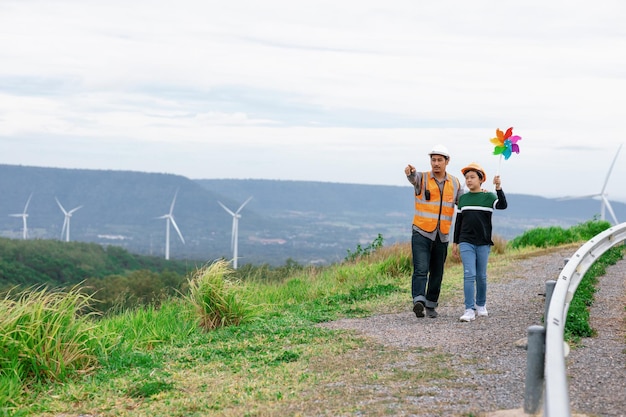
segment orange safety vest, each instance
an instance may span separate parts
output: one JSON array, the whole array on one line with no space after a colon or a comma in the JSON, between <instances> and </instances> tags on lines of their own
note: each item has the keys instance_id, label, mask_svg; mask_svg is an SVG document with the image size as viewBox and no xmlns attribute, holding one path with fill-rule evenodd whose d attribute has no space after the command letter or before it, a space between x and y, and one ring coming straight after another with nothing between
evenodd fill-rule
<instances>
[{"instance_id":1,"label":"orange safety vest","mask_svg":"<svg viewBox=\"0 0 626 417\"><path fill-rule=\"evenodd\" d=\"M460 183L458 179L452 175L446 174L448 179L444 183L442 199L439 187L435 179L429 171L422 174L422 181L420 193L415 195L415 212L413 224L419 228L427 232L432 232L436 230L438 223L441 232L445 234L449 233L453 217L457 194L460 188ZM430 199L426 201L425 194L426 189L430 191Z\"/></svg>"}]
</instances>

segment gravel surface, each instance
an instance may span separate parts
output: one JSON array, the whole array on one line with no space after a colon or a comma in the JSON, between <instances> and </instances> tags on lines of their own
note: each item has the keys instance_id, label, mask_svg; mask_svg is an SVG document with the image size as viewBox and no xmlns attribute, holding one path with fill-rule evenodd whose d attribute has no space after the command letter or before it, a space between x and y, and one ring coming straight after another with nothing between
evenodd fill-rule
<instances>
[{"instance_id":1,"label":"gravel surface","mask_svg":"<svg viewBox=\"0 0 626 417\"><path fill-rule=\"evenodd\" d=\"M468 404L490 415L523 415L526 366L525 338L529 326L541 324L545 303L545 282L550 279L557 279L566 259L575 253L574 248L514 262L515 268L502 277L489 277L487 304L490 317L479 317L471 323L460 322L459 318L463 312L462 299L447 300L440 304L438 319L416 318L412 312L382 315L361 319L346 319L324 324L330 328L355 330L379 343L395 349L408 350L418 347L433 348L453 355L452 365L461 377L455 384L444 383L423 388L425 392L417 392L415 397L423 406L419 416L466 416ZM581 346L572 350L567 360L571 408L573 413L594 416L626 416L626 310L626 261L622 260L607 269L607 274L600 278L599 291L591 311L591 325L597 332L597 337L582 340Z\"/></svg>"}]
</instances>

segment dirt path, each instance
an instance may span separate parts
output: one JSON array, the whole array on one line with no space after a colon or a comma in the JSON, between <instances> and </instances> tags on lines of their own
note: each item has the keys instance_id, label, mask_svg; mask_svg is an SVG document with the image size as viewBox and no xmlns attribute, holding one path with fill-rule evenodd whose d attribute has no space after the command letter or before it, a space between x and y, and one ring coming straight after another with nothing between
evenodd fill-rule
<instances>
[{"instance_id":1,"label":"dirt path","mask_svg":"<svg viewBox=\"0 0 626 417\"><path fill-rule=\"evenodd\" d=\"M462 300L450 300L438 308L438 319L416 319L412 312L376 316L363 319L348 319L327 323L326 327L355 330L389 348L410 351L420 348L434 349L450 357L450 365L460 377L453 383L447 380L419 388L413 394L420 411L412 414L399 413L395 415L446 416L466 416L506 410L520 410L524 400L526 361L526 350L521 346L530 325L541 324L544 308L545 280L557 278L566 258L574 253L569 249L516 262L515 268L501 277L490 277L488 300L489 317L477 319L470 323L459 322L459 317L462 313ZM625 340L626 260L607 269L607 274L600 279L600 288L591 312L592 324L599 336L583 340L581 347L572 351L567 361L572 411L596 416L626 416L626 351Z\"/></svg>"}]
</instances>

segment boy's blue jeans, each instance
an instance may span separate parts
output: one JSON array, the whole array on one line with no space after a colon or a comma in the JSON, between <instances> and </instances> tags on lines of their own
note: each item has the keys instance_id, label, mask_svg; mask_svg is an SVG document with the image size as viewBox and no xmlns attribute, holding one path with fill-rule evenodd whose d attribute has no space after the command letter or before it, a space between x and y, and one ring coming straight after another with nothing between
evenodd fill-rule
<instances>
[{"instance_id":1,"label":"boy's blue jeans","mask_svg":"<svg viewBox=\"0 0 626 417\"><path fill-rule=\"evenodd\" d=\"M475 306L485 306L486 302L487 284L487 267L491 246L489 245L475 245L462 241L459 245L459 250L463 265L464 271L464 287L465 309L475 309Z\"/></svg>"}]
</instances>

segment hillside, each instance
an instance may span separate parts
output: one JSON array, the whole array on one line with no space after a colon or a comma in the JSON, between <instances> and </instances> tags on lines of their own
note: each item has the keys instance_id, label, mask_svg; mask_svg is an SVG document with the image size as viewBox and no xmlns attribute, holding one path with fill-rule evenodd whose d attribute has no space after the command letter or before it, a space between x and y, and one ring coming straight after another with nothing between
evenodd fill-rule
<instances>
[{"instance_id":1,"label":"hillside","mask_svg":"<svg viewBox=\"0 0 626 417\"><path fill-rule=\"evenodd\" d=\"M311 226L332 218L356 228L379 227L385 238L394 241L408 241L410 237L410 228L413 206L413 197L410 185L404 187L294 181L216 179L212 180L197 180L203 187L216 193L232 196L241 202L250 195L255 195L256 209L261 215L290 223L299 218L303 223L309 222ZM538 196L510 193L505 189L509 206L506 210L496 212L493 217L495 233L508 239L515 237L534 227L560 226L565 228L600 216L600 202L592 199L564 200L550 199ZM618 219L626 219L626 203L611 202ZM365 234L360 243L369 243L377 235Z\"/></svg>"},{"instance_id":2,"label":"hillside","mask_svg":"<svg viewBox=\"0 0 626 417\"><path fill-rule=\"evenodd\" d=\"M70 287L90 278L102 279L112 275L125 275L131 272L144 270L159 273L168 271L184 277L201 265L187 261L173 260L167 261L159 257L152 257L132 254L121 248L113 246L104 247L93 243L71 242L70 243L48 240L23 240L0 238L0 290L18 286L23 288L44 285L55 287Z\"/></svg>"},{"instance_id":3,"label":"hillside","mask_svg":"<svg viewBox=\"0 0 626 417\"><path fill-rule=\"evenodd\" d=\"M22 219L10 215L21 214L32 192L27 214L29 239L60 239L64 215L55 200L55 196L67 211L82 205L71 217L71 240L119 246L134 253L162 257L165 253L166 222L161 217L169 212L173 197L177 196L173 210L173 217L185 240L183 245L173 227L170 231L170 255L172 259L188 259L205 262L222 257L232 258L231 237L232 217L217 202L221 202L234 211L252 195L252 199L242 210L239 222L239 266L246 263L280 265L291 259L303 264L316 263L324 264L341 260L359 244L370 244L380 232L387 243L409 240L413 205L411 186L383 186L299 181L204 179L193 180L179 175L120 171L62 169L8 165L0 165L0 236L15 239L22 238ZM507 193L510 209L494 214L494 226L496 233L506 238L511 238L532 227L556 225L567 227L599 215L600 202L592 200L559 201L540 197ZM626 219L626 204L612 203L619 219Z\"/></svg>"}]
</instances>

